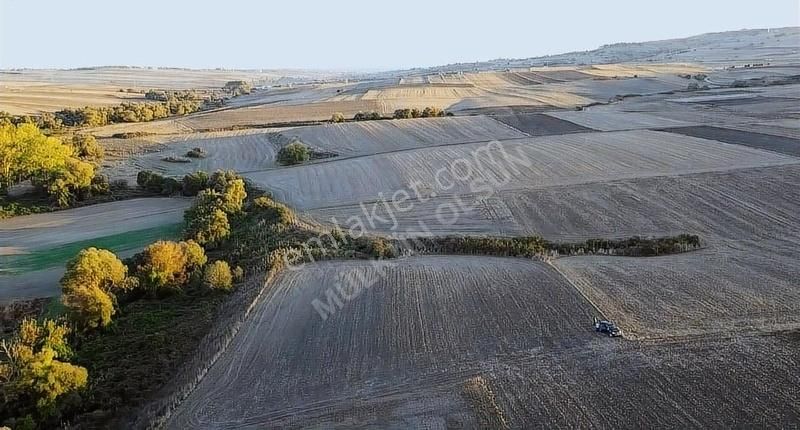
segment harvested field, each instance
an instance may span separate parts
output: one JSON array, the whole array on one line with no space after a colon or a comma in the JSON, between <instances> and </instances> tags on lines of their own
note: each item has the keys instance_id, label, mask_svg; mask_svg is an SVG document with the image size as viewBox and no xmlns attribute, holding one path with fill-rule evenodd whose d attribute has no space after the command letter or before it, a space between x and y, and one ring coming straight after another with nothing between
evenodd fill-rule
<instances>
[{"instance_id":1,"label":"harvested field","mask_svg":"<svg viewBox=\"0 0 800 430\"><path fill-rule=\"evenodd\" d=\"M739 130L709 126L694 126L692 127L672 128L664 131L690 136L714 140L732 144L744 145L745 146L773 151L789 155L800 156L800 139L779 136Z\"/></svg>"},{"instance_id":2,"label":"harvested field","mask_svg":"<svg viewBox=\"0 0 800 430\"><path fill-rule=\"evenodd\" d=\"M598 79L576 81L556 86L561 90L604 102L608 101L618 96L639 95L652 94L686 89L686 84L684 80L674 76L660 76L658 77L611 79L596 80Z\"/></svg>"},{"instance_id":3,"label":"harvested field","mask_svg":"<svg viewBox=\"0 0 800 430\"><path fill-rule=\"evenodd\" d=\"M296 137L306 144L316 149L346 155L355 155L372 154L400 150L452 144L517 138L526 137L526 135L488 117L480 116L452 117L359 122L313 126L289 129L281 132L277 139L281 142L286 142Z\"/></svg>"},{"instance_id":4,"label":"harvested field","mask_svg":"<svg viewBox=\"0 0 800 430\"><path fill-rule=\"evenodd\" d=\"M546 115L540 114L529 114L515 113L513 114L501 115L493 116L493 118L527 134L531 136L544 136L566 134L570 133L594 131L594 130L561 119Z\"/></svg>"},{"instance_id":5,"label":"harvested field","mask_svg":"<svg viewBox=\"0 0 800 430\"><path fill-rule=\"evenodd\" d=\"M649 258L605 257L600 256L572 257L557 260L556 264L572 282L610 317L634 337L664 337L693 335L712 332L767 331L790 329L800 329L800 292L795 281L800 278L798 242L762 241L744 241L716 246L708 250L688 254Z\"/></svg>"},{"instance_id":6,"label":"harvested field","mask_svg":"<svg viewBox=\"0 0 800 430\"><path fill-rule=\"evenodd\" d=\"M375 201L381 192L390 195L398 190L409 189L410 184L422 184L422 194L466 194L491 188L495 190L520 189L538 189L554 186L652 176L685 174L750 167L796 163L799 159L779 154L706 140L653 131L629 131L612 133L584 133L513 140L487 145L483 143L412 150L339 160L292 168L250 173L246 176L274 193L277 198L301 209L311 209Z\"/></svg>"},{"instance_id":7,"label":"harvested field","mask_svg":"<svg viewBox=\"0 0 800 430\"><path fill-rule=\"evenodd\" d=\"M322 102L293 105L264 105L223 110L191 115L183 118L181 122L195 131L214 130L235 127L258 126L280 123L287 123L301 121L318 121L329 120L333 113L340 112L349 117L360 111L375 111L386 114L390 112L383 104L377 101L359 100L355 101Z\"/></svg>"},{"instance_id":8,"label":"harvested field","mask_svg":"<svg viewBox=\"0 0 800 430\"><path fill-rule=\"evenodd\" d=\"M169 176L180 176L197 171L235 170L239 172L258 170L276 167L275 161L278 148L268 138L268 130L253 130L246 132L214 133L194 134L183 136L186 140L179 140L159 145L160 151L147 153L128 158L120 163L110 166L106 172L111 178L132 179L141 170L150 170ZM164 158L169 156L184 157L188 151L197 147L202 148L207 155L203 158L190 158L190 163L176 163L165 161ZM222 137L210 137L218 134Z\"/></svg>"},{"instance_id":9,"label":"harvested field","mask_svg":"<svg viewBox=\"0 0 800 430\"><path fill-rule=\"evenodd\" d=\"M594 343L568 351L521 356L515 359L501 358L491 368L491 382L497 395L498 405L508 418L509 427L517 429L540 427L551 429L604 428L624 429L663 428L701 429L714 428L790 428L800 420L800 407L796 401L799 378L795 370L800 363L797 337L781 336L684 340L673 343ZM598 406L609 401L612 407Z\"/></svg>"},{"instance_id":10,"label":"harvested field","mask_svg":"<svg viewBox=\"0 0 800 430\"><path fill-rule=\"evenodd\" d=\"M17 82L11 83L4 80L0 88L0 111L5 111L15 115L21 115L38 114L42 112L54 112L68 107L75 108L87 106L106 106L117 105L124 102L145 102L144 94L119 92L119 87L78 85L62 85L45 83L23 82Z\"/></svg>"},{"instance_id":11,"label":"harvested field","mask_svg":"<svg viewBox=\"0 0 800 430\"><path fill-rule=\"evenodd\" d=\"M792 165L679 176L631 179L618 181L500 192L489 197L472 194L413 201L413 209L409 211L395 211L395 218L367 227L380 232L399 232L417 235L427 232L440 235L456 234L539 235L554 241L576 241L594 238L620 238L634 236L665 236L689 232L698 234L712 244L747 238L758 240L791 240L800 242L800 166ZM308 213L320 221L329 222L334 218L343 226L350 216L365 217L364 209L355 204L314 210Z\"/></svg>"},{"instance_id":12,"label":"harvested field","mask_svg":"<svg viewBox=\"0 0 800 430\"><path fill-rule=\"evenodd\" d=\"M259 304L238 336L168 423L168 428L213 427L229 425L265 427L348 427L379 426L383 428L414 427L440 427L451 420L473 428L474 419L460 393L461 385L475 368L500 356L534 348L581 344L595 337L589 323L594 310L557 273L544 264L526 260L474 257L428 257L379 262L328 262L313 264L280 275L274 287ZM311 305L315 298L326 302L325 292L339 284L352 297L324 321Z\"/></svg>"},{"instance_id":13,"label":"harvested field","mask_svg":"<svg viewBox=\"0 0 800 430\"><path fill-rule=\"evenodd\" d=\"M591 109L582 111L561 111L547 112L547 115L577 124L581 126L597 130L608 131L647 129L690 126L696 124L692 122L670 119L657 114L614 111L606 109Z\"/></svg>"}]
</instances>

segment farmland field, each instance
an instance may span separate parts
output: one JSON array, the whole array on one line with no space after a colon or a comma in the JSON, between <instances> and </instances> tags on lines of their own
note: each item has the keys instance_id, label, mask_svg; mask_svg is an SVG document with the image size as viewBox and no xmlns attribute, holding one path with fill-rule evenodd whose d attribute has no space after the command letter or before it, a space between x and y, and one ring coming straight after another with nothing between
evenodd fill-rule
<instances>
[{"instance_id":1,"label":"farmland field","mask_svg":"<svg viewBox=\"0 0 800 430\"><path fill-rule=\"evenodd\" d=\"M171 238L179 235L183 212L191 202L187 199L148 198L127 200L47 213L16 217L0 221L0 282L3 286L0 290L0 302L18 298L55 296L59 291L58 280L63 273L65 263L81 249L92 246L104 247L127 255L160 238Z\"/></svg>"},{"instance_id":2,"label":"farmland field","mask_svg":"<svg viewBox=\"0 0 800 430\"><path fill-rule=\"evenodd\" d=\"M465 257L426 257L374 264L338 262L316 263L281 276L233 343L171 419L167 428L244 426L249 427L295 427L322 426L328 428L476 427L470 407L459 394L462 382L477 374L489 379L512 428L525 428L534 422L554 429L603 423L629 429L654 419L683 423L689 427L748 423L777 424L795 419L800 411L792 402L795 380L782 377L798 364L797 340L780 336L690 340L677 344L609 341L586 329L594 310L550 269L540 263L516 259ZM325 300L325 291L340 285L351 298L323 320L311 305L315 299ZM707 406L735 390L722 415L712 412ZM619 403L614 409L590 407L596 398L614 398ZM772 396L758 395L766 384L771 387ZM763 363L754 370L748 364L752 359Z\"/></svg>"},{"instance_id":3,"label":"farmland field","mask_svg":"<svg viewBox=\"0 0 800 430\"><path fill-rule=\"evenodd\" d=\"M295 128L280 132L280 141L289 141L295 137L313 148L337 153L341 155L360 155L451 144L498 140L526 137L526 135L488 117L476 116L472 117L454 117L361 122L338 124L328 124L316 126Z\"/></svg>"},{"instance_id":4,"label":"farmland field","mask_svg":"<svg viewBox=\"0 0 800 430\"><path fill-rule=\"evenodd\" d=\"M711 139L728 143L745 145L751 147L769 150L789 155L800 156L800 139L759 133L739 130L707 126L695 126L697 127L674 128L667 131L690 136Z\"/></svg>"},{"instance_id":5,"label":"farmland field","mask_svg":"<svg viewBox=\"0 0 800 430\"><path fill-rule=\"evenodd\" d=\"M800 328L800 293L794 280L800 279L798 242L772 240L744 241L715 245L707 250L696 253L643 259L598 256L570 257L558 260L556 264L606 315L621 324L632 336L649 337L694 335L713 332L786 330Z\"/></svg>"},{"instance_id":6,"label":"farmland field","mask_svg":"<svg viewBox=\"0 0 800 430\"><path fill-rule=\"evenodd\" d=\"M446 393L431 405L421 400L440 395L441 386L470 371L476 364L519 351L585 342L594 336L589 324L594 310L554 271L544 264L518 259L463 257L425 257L383 262L336 262L316 263L282 275L237 338L173 418L168 428L225 426L231 424L254 426L356 426L380 422L387 428L405 425L441 425L441 414L455 414L454 419L463 419L463 402L455 392ZM322 320L311 303L316 299L326 302L326 291L340 285L347 296L355 296ZM339 416L339 412L356 406L363 404L363 415Z\"/></svg>"},{"instance_id":7,"label":"farmland field","mask_svg":"<svg viewBox=\"0 0 800 430\"><path fill-rule=\"evenodd\" d=\"M377 221L369 228L381 232L426 233L420 227L420 223L432 233L447 234L540 235L550 240L573 241L602 237L657 236L691 232L699 234L710 242L751 238L800 240L796 226L800 224L800 165L781 166L668 177L644 178L523 190L503 191L490 196L467 194L440 197L414 202L411 211L396 211L394 220L379 212L386 221ZM335 218L340 225L351 216L365 216L364 209L356 204L311 210L310 214L319 220L329 222ZM764 199L769 199L770 205L759 204Z\"/></svg>"},{"instance_id":8,"label":"farmland field","mask_svg":"<svg viewBox=\"0 0 800 430\"><path fill-rule=\"evenodd\" d=\"M706 140L653 131L627 131L614 133L581 133L506 141L491 145L473 144L422 149L346 159L293 168L246 174L248 178L263 186L282 200L302 209L310 209L373 201L380 198L379 193L392 193L415 183L424 184L426 194L465 194L476 191L475 185L501 184L493 187L495 191L513 189L535 189L564 185L642 177L683 174L796 163L798 159L784 155ZM453 160L467 160L455 164Z\"/></svg>"},{"instance_id":9,"label":"farmland field","mask_svg":"<svg viewBox=\"0 0 800 430\"><path fill-rule=\"evenodd\" d=\"M23 349L0 351L0 366L14 382L0 409L0 428L68 428L552 429L799 428L800 420L800 27L721 32L655 42L611 43L592 50L534 57L472 61L453 45L496 36L490 32L442 33L437 47L418 34L390 55L400 65L406 52L434 49L460 62L401 70L361 69L198 69L117 66L43 70L21 67L0 69L0 124L0 215L0 265L0 322L5 336L26 315L61 319L75 330L72 358L59 351L54 358L87 368L87 384L43 407L43 390L66 387L47 365L49 340L30 345L33 359L6 360ZM234 33L224 26L257 18L249 9L199 20L201 7L164 27L170 31L192 23L165 57L188 64L277 62L284 53L251 36L217 44ZM292 36L278 39L286 49L311 61L343 60L349 48L371 62L370 40L335 41L347 28L386 45L394 16L347 26L336 9L301 24L340 26L314 43L330 56L294 52ZM88 246L111 250L127 265L129 279L111 284L99 272L112 270L85 260L73 291L59 287L66 263ZM233 170L246 184L217 176L184 222L184 211L194 203L177 182L135 184L143 169L179 180L189 172ZM66 108L145 102L151 88L164 105L43 114ZM207 264L194 246L175 245L127 260L153 242L191 237L203 248ZM393 119L396 109L443 109L443 117ZM279 151L293 141L309 148L292 163L277 163ZM242 25L240 30L267 33L284 24L262 19L262 27ZM182 100L200 96L210 102L188 115ZM32 386L31 371L59 387ZM622 330L605 333L595 319L612 321ZM425 247L402 240L434 235ZM53 197L77 207L55 211ZM72 57L78 62L101 50L83 50ZM102 151L75 135L94 135ZM497 53L515 52L508 37ZM197 46L206 59L186 58ZM165 196L96 203L159 193ZM135 41L149 52L162 47Z\"/></svg>"}]
</instances>

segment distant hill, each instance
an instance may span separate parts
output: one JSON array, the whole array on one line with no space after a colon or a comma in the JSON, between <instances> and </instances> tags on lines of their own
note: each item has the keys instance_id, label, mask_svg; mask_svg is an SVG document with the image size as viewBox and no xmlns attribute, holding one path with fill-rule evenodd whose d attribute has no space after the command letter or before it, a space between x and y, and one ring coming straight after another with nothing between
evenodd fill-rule
<instances>
[{"instance_id":1,"label":"distant hill","mask_svg":"<svg viewBox=\"0 0 800 430\"><path fill-rule=\"evenodd\" d=\"M616 43L602 46L594 50L520 59L499 59L470 63L459 63L427 68L419 68L375 74L369 76L403 75L496 70L545 66L565 66L641 62L687 62L705 64L711 66L738 65L756 62L769 62L773 64L800 64L800 27L788 27L784 28L743 30L703 34L686 38L630 43Z\"/></svg>"}]
</instances>

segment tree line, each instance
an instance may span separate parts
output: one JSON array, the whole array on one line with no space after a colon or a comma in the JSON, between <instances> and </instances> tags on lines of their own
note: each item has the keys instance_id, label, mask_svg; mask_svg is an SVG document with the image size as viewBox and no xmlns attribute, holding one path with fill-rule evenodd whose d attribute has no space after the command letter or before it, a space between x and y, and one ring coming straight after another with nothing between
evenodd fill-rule
<instances>
[{"instance_id":1,"label":"tree line","mask_svg":"<svg viewBox=\"0 0 800 430\"><path fill-rule=\"evenodd\" d=\"M96 172L104 154L103 149L91 135L77 135L61 138L48 136L41 132L35 124L25 123L14 125L8 123L0 125L0 197L7 196L10 187L28 180L36 187L39 192L47 194L55 204L61 207L67 207L77 200L85 199L94 194L104 194L110 190L106 178Z\"/></svg>"}]
</instances>

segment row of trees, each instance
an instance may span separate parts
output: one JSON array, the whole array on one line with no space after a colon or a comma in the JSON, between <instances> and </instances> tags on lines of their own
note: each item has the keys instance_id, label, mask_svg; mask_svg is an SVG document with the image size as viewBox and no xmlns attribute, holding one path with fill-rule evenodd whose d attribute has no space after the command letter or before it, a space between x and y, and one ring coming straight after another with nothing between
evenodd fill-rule
<instances>
[{"instance_id":1,"label":"row of trees","mask_svg":"<svg viewBox=\"0 0 800 430\"><path fill-rule=\"evenodd\" d=\"M431 106L421 110L416 108L396 109L392 117L394 119L400 119L423 118L436 117L453 116L452 112L447 112L436 107ZM352 119L354 121L368 121L385 119L381 114L375 111L369 112L357 112ZM344 114L337 112L332 115L330 121L333 123L342 123L346 121Z\"/></svg>"},{"instance_id":2,"label":"row of trees","mask_svg":"<svg viewBox=\"0 0 800 430\"><path fill-rule=\"evenodd\" d=\"M103 149L91 135L77 135L65 140L59 138L46 136L34 123L22 123L18 125L5 124L0 126L0 195L6 195L11 186L29 180L41 191L47 193L55 203L62 207L68 206L76 200L86 198L94 194L108 192L108 184L104 177L96 175L96 169L104 154Z\"/></svg>"},{"instance_id":3,"label":"row of trees","mask_svg":"<svg viewBox=\"0 0 800 430\"><path fill-rule=\"evenodd\" d=\"M436 107L426 107L421 112L418 108L407 109L396 109L392 118L397 119L426 118L432 117L436 117L453 116L452 112L447 112L443 110Z\"/></svg>"},{"instance_id":4,"label":"row of trees","mask_svg":"<svg viewBox=\"0 0 800 430\"><path fill-rule=\"evenodd\" d=\"M124 103L116 106L102 107L67 108L54 113L55 118L65 126L78 126L95 127L115 123L125 123L146 122L164 118L174 115L184 115L201 110L202 102L198 100L188 99L179 99L173 97L166 101L153 103Z\"/></svg>"},{"instance_id":5,"label":"row of trees","mask_svg":"<svg viewBox=\"0 0 800 430\"><path fill-rule=\"evenodd\" d=\"M80 251L68 264L61 280L62 302L68 311L61 320L24 320L13 338L0 344L0 382L3 388L0 417L15 428L44 428L57 424L65 410L80 404L81 389L86 388L90 376L86 368L70 363L74 355L70 344L82 336L114 336L108 329L124 305L144 298L157 299L172 294L182 294L185 289L199 287L211 292L232 290L234 282L243 278L243 270L223 260L210 262L206 252L229 234L210 233L214 227L206 222L207 213L224 219L227 226L227 216L237 216L242 210L246 196L243 180L232 172L217 172L212 175L194 174L195 179L203 179L208 188L201 190L194 205L186 214L186 239L181 241L157 241L126 261L122 261L113 252L92 247Z\"/></svg>"}]
</instances>

